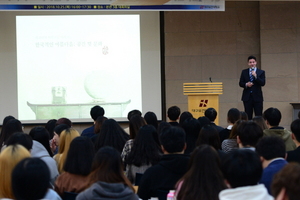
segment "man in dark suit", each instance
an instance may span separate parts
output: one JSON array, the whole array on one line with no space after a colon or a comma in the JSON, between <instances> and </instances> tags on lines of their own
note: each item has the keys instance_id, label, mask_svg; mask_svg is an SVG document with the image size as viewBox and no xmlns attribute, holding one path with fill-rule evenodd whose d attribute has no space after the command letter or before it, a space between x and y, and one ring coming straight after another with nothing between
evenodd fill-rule
<instances>
[{"instance_id":1,"label":"man in dark suit","mask_svg":"<svg viewBox=\"0 0 300 200\"><path fill-rule=\"evenodd\" d=\"M244 104L244 109L248 116L248 119L251 120L253 115L253 110L255 114L255 116L260 116L262 115L263 105L263 96L261 87L265 85L266 80L265 79L265 71L261 70L256 67L257 62L256 61L256 57L252 56L248 56L248 64L249 68L248 69L244 69L241 74L239 84L240 87L244 88L242 96L242 100Z\"/></svg>"},{"instance_id":2,"label":"man in dark suit","mask_svg":"<svg viewBox=\"0 0 300 200\"><path fill-rule=\"evenodd\" d=\"M290 162L296 162L300 163L300 119L297 119L292 122L290 127L292 132L292 138L297 147L296 149L292 151L288 151L287 154L287 161Z\"/></svg>"}]
</instances>

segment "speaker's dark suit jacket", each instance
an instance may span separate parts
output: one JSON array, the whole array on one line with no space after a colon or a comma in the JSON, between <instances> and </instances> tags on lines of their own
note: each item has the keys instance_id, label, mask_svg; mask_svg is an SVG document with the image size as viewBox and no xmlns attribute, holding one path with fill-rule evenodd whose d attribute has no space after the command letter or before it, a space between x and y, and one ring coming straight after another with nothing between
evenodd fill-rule
<instances>
[{"instance_id":1,"label":"speaker's dark suit jacket","mask_svg":"<svg viewBox=\"0 0 300 200\"><path fill-rule=\"evenodd\" d=\"M246 83L250 81L249 68L245 69L244 69L241 74L239 84L240 87L244 88L241 101L248 101L252 90L252 96L254 101L259 102L259 101L263 101L263 96L261 87L265 85L266 80L265 79L265 71L257 68L256 70L257 78L253 80L253 84L255 84L251 87L246 87Z\"/></svg>"}]
</instances>

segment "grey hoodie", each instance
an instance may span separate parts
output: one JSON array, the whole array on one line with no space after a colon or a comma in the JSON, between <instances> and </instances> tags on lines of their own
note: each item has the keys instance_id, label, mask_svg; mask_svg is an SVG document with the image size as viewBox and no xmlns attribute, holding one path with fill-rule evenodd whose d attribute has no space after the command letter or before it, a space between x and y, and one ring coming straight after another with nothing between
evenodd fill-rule
<instances>
[{"instance_id":1,"label":"grey hoodie","mask_svg":"<svg viewBox=\"0 0 300 200\"><path fill-rule=\"evenodd\" d=\"M40 143L34 140L33 139L33 144L31 152L31 156L33 157L37 157L42 159L47 165L50 171L51 183L54 187L54 183L58 175L59 175L57 167L56 162L49 154L45 147Z\"/></svg>"},{"instance_id":2,"label":"grey hoodie","mask_svg":"<svg viewBox=\"0 0 300 200\"><path fill-rule=\"evenodd\" d=\"M113 199L124 200L137 200L139 199L137 195L127 186L121 183L108 183L99 181L95 183L90 187L84 191L79 194L76 198L76 200L109 200Z\"/></svg>"}]
</instances>

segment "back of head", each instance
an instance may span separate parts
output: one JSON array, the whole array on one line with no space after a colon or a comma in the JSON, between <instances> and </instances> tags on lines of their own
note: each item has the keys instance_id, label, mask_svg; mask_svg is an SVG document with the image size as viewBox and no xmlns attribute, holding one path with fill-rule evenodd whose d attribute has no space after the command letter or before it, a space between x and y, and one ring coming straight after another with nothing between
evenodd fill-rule
<instances>
[{"instance_id":1,"label":"back of head","mask_svg":"<svg viewBox=\"0 0 300 200\"><path fill-rule=\"evenodd\" d=\"M158 135L160 136L164 129L167 128L171 127L171 124L167 122L164 121L160 122L160 123L158 127Z\"/></svg>"},{"instance_id":2,"label":"back of head","mask_svg":"<svg viewBox=\"0 0 300 200\"><path fill-rule=\"evenodd\" d=\"M142 119L142 117L138 115L135 115L131 117L129 121L129 126L130 138L133 139L135 138L140 128L141 127L145 125L146 125L146 123L144 119L143 117Z\"/></svg>"},{"instance_id":3,"label":"back of head","mask_svg":"<svg viewBox=\"0 0 300 200\"><path fill-rule=\"evenodd\" d=\"M50 138L49 133L46 128L45 128L41 126L37 126L37 127L32 128L29 133L32 139L42 144L48 152L51 157L53 156L53 154L51 150L49 142Z\"/></svg>"},{"instance_id":4,"label":"back of head","mask_svg":"<svg viewBox=\"0 0 300 200\"><path fill-rule=\"evenodd\" d=\"M295 119L297 120L294 120L291 124L290 128L292 132L296 138L297 141L300 142L300 119Z\"/></svg>"},{"instance_id":5,"label":"back of head","mask_svg":"<svg viewBox=\"0 0 300 200\"><path fill-rule=\"evenodd\" d=\"M94 145L93 144L90 138L86 137L77 137L72 140L72 141L69 149L64 167L64 171L74 174L83 175L85 176L89 174L91 169L92 163L95 153Z\"/></svg>"},{"instance_id":6,"label":"back of head","mask_svg":"<svg viewBox=\"0 0 300 200\"><path fill-rule=\"evenodd\" d=\"M187 119L186 119L182 125L182 127L185 131L187 137L192 137L196 139L197 139L200 131L200 124L198 120L193 118L189 118Z\"/></svg>"},{"instance_id":7,"label":"back of head","mask_svg":"<svg viewBox=\"0 0 300 200\"><path fill-rule=\"evenodd\" d=\"M258 124L263 130L268 129L268 127L263 117L261 116L255 116L252 120Z\"/></svg>"},{"instance_id":8,"label":"back of head","mask_svg":"<svg viewBox=\"0 0 300 200\"><path fill-rule=\"evenodd\" d=\"M100 107L102 106L95 105L97 106L92 107L90 113L91 117L95 122L96 120L99 116L104 116L105 112L104 108Z\"/></svg>"},{"instance_id":9,"label":"back of head","mask_svg":"<svg viewBox=\"0 0 300 200\"><path fill-rule=\"evenodd\" d=\"M116 149L121 153L126 142L129 138L128 134L126 133L114 119L106 119L102 125L100 132L96 140L95 145L95 150L98 151L101 147L108 146L114 147Z\"/></svg>"},{"instance_id":10,"label":"back of head","mask_svg":"<svg viewBox=\"0 0 300 200\"><path fill-rule=\"evenodd\" d=\"M182 112L179 119L179 125L182 127L183 124L186 119L193 118L193 116L190 112L186 111L184 112Z\"/></svg>"},{"instance_id":11,"label":"back of head","mask_svg":"<svg viewBox=\"0 0 300 200\"><path fill-rule=\"evenodd\" d=\"M257 185L257 184L261 177L263 169L262 170L262 165L259 157L254 151L246 149L238 149L230 152L225 158L222 165L222 169L224 177L229 183L232 188L247 186Z\"/></svg>"},{"instance_id":12,"label":"back of head","mask_svg":"<svg viewBox=\"0 0 300 200\"><path fill-rule=\"evenodd\" d=\"M61 125L57 125L54 129L54 132L58 135L60 136L61 132L71 127L67 126L69 125L63 124L59 124Z\"/></svg>"},{"instance_id":13,"label":"back of head","mask_svg":"<svg viewBox=\"0 0 300 200\"><path fill-rule=\"evenodd\" d=\"M153 112L147 112L144 116L144 118L147 124L154 126L157 130L158 128L158 122L156 114Z\"/></svg>"},{"instance_id":14,"label":"back of head","mask_svg":"<svg viewBox=\"0 0 300 200\"><path fill-rule=\"evenodd\" d=\"M53 138L54 134L54 129L56 125L57 120L56 119L52 119L50 120L46 123L45 127L49 133L50 138Z\"/></svg>"},{"instance_id":15,"label":"back of head","mask_svg":"<svg viewBox=\"0 0 300 200\"><path fill-rule=\"evenodd\" d=\"M268 121L266 122L271 126L278 126L281 120L281 112L276 108L271 107L269 108L263 112L263 118Z\"/></svg>"},{"instance_id":16,"label":"back of head","mask_svg":"<svg viewBox=\"0 0 300 200\"><path fill-rule=\"evenodd\" d=\"M181 200L184 199L218 199L218 193L222 190L226 188L224 180L220 167L220 159L218 154L216 150L212 147L208 145L200 145L192 152L188 170L187 172L178 183L182 183L181 187L178 194L177 199Z\"/></svg>"},{"instance_id":17,"label":"back of head","mask_svg":"<svg viewBox=\"0 0 300 200\"><path fill-rule=\"evenodd\" d=\"M210 125L205 125L201 130L197 139L196 145L198 146L202 144L205 144L210 145L216 149L217 150L221 149L221 145L219 135L217 129Z\"/></svg>"},{"instance_id":18,"label":"back of head","mask_svg":"<svg viewBox=\"0 0 300 200\"><path fill-rule=\"evenodd\" d=\"M242 111L240 111L241 120L247 121L248 119L248 114L246 112Z\"/></svg>"},{"instance_id":19,"label":"back of head","mask_svg":"<svg viewBox=\"0 0 300 200\"><path fill-rule=\"evenodd\" d=\"M281 168L283 169L276 174L275 173L272 183L271 188L273 196L276 197L278 196L282 189L285 189L285 193L287 196L288 200L298 200L300 195L299 184L300 186L300 167L299 163L290 163Z\"/></svg>"},{"instance_id":20,"label":"back of head","mask_svg":"<svg viewBox=\"0 0 300 200\"><path fill-rule=\"evenodd\" d=\"M285 144L282 138L281 138L277 136L266 136L262 138L261 138L257 144L256 147L256 151L260 157L261 156L267 160L271 160L277 158L285 158L286 152Z\"/></svg>"},{"instance_id":21,"label":"back of head","mask_svg":"<svg viewBox=\"0 0 300 200\"><path fill-rule=\"evenodd\" d=\"M21 122L17 119L12 119L8 121L3 129L3 131L0 137L0 144L1 146L4 142L5 145L7 140L13 133L18 132L23 132L23 128Z\"/></svg>"},{"instance_id":22,"label":"back of head","mask_svg":"<svg viewBox=\"0 0 300 200\"><path fill-rule=\"evenodd\" d=\"M228 111L227 116L228 122L229 122L233 124L241 118L240 113L240 111L236 108L232 108Z\"/></svg>"},{"instance_id":23,"label":"back of head","mask_svg":"<svg viewBox=\"0 0 300 200\"><path fill-rule=\"evenodd\" d=\"M164 129L160 136L160 140L162 147L163 145L164 150L168 152L169 153L178 153L183 151L185 146L185 137L186 137L185 133L183 129L178 127L170 127Z\"/></svg>"},{"instance_id":24,"label":"back of head","mask_svg":"<svg viewBox=\"0 0 300 200\"><path fill-rule=\"evenodd\" d=\"M21 145L27 149L29 152L32 148L33 142L31 137L27 134L22 132L18 132L14 133L7 141L6 144L7 146L12 145L20 144ZM49 141L48 142L49 144Z\"/></svg>"},{"instance_id":25,"label":"back of head","mask_svg":"<svg viewBox=\"0 0 300 200\"><path fill-rule=\"evenodd\" d=\"M168 117L170 120L174 120L174 121L178 119L180 115L181 112L179 107L177 106L173 106L169 108L168 107L167 113Z\"/></svg>"},{"instance_id":26,"label":"back of head","mask_svg":"<svg viewBox=\"0 0 300 200\"><path fill-rule=\"evenodd\" d=\"M35 200L42 199L45 195L48 189L50 178L50 172L47 165L39 158L26 158L16 165L12 173L12 186L13 192L17 200L21 199L24 200Z\"/></svg>"},{"instance_id":27,"label":"back of head","mask_svg":"<svg viewBox=\"0 0 300 200\"><path fill-rule=\"evenodd\" d=\"M14 119L16 119L12 116L6 116L3 120L1 132L1 136L2 134L2 133L4 129L4 128L9 120Z\"/></svg>"},{"instance_id":28,"label":"back of head","mask_svg":"<svg viewBox=\"0 0 300 200\"><path fill-rule=\"evenodd\" d=\"M237 134L241 142L244 147L248 146L255 147L259 139L263 137L263 131L261 127L256 123L252 121L243 121L238 127Z\"/></svg>"},{"instance_id":29,"label":"back of head","mask_svg":"<svg viewBox=\"0 0 300 200\"><path fill-rule=\"evenodd\" d=\"M57 120L56 125L56 126L59 125L64 124L68 126L69 128L72 127L72 123L70 119L66 118L61 118Z\"/></svg>"},{"instance_id":30,"label":"back of head","mask_svg":"<svg viewBox=\"0 0 300 200\"><path fill-rule=\"evenodd\" d=\"M205 112L204 114L206 118L207 117L211 122L215 121L215 120L217 116L217 111L213 108L208 108Z\"/></svg>"},{"instance_id":31,"label":"back of head","mask_svg":"<svg viewBox=\"0 0 300 200\"><path fill-rule=\"evenodd\" d=\"M14 199L14 196L11 187L11 177L13 168L23 159L31 156L28 150L24 147L20 145L10 145L5 148L0 154L0 196L3 198L9 198Z\"/></svg>"},{"instance_id":32,"label":"back of head","mask_svg":"<svg viewBox=\"0 0 300 200\"><path fill-rule=\"evenodd\" d=\"M102 124L103 124L106 119L107 121L107 118L103 116L99 116L99 118L98 116L95 122L94 130L94 134L95 132L96 134L100 132Z\"/></svg>"},{"instance_id":33,"label":"back of head","mask_svg":"<svg viewBox=\"0 0 300 200\"><path fill-rule=\"evenodd\" d=\"M80 136L79 132L75 129L74 128L70 128L63 131L60 136L60 140L59 144L58 155L60 155L58 165L58 169L61 174L63 171L63 167L65 163L66 159L69 149L71 143L73 139Z\"/></svg>"},{"instance_id":34,"label":"back of head","mask_svg":"<svg viewBox=\"0 0 300 200\"><path fill-rule=\"evenodd\" d=\"M199 121L200 125L200 131L202 128L203 127L206 125L210 124L211 122L207 117L203 116L201 118L200 116L197 120Z\"/></svg>"},{"instance_id":35,"label":"back of head","mask_svg":"<svg viewBox=\"0 0 300 200\"><path fill-rule=\"evenodd\" d=\"M90 175L89 174L90 180L90 184L92 184L98 181L100 181L108 183L122 183L126 185L127 185L133 189L132 186L129 181L125 176L123 170L123 168L120 154L117 150L112 147L110 147L106 146L98 150L94 158L92 166L92 171Z\"/></svg>"},{"instance_id":36,"label":"back of head","mask_svg":"<svg viewBox=\"0 0 300 200\"><path fill-rule=\"evenodd\" d=\"M157 132L155 128L151 125L145 125L140 128L140 129L138 134L133 143L133 145L130 152L126 158L126 163L128 164L132 164L139 167L140 166L145 164L149 165L150 164L156 164L160 159L160 147L155 140L154 136L156 135L157 137Z\"/></svg>"},{"instance_id":37,"label":"back of head","mask_svg":"<svg viewBox=\"0 0 300 200\"><path fill-rule=\"evenodd\" d=\"M137 110L131 110L128 114L127 116L128 122L132 116L137 115L142 116L142 115L141 111Z\"/></svg>"}]
</instances>

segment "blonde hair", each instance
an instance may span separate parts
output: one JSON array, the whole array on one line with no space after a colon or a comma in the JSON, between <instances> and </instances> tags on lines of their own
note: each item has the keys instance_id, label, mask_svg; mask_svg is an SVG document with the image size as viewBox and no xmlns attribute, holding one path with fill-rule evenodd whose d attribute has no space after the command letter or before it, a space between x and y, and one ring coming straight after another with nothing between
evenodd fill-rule
<instances>
[{"instance_id":1,"label":"blonde hair","mask_svg":"<svg viewBox=\"0 0 300 200\"><path fill-rule=\"evenodd\" d=\"M70 144L73 139L80 136L79 132L75 129L74 128L70 128L65 130L60 134L60 139L58 152L56 156L54 157L57 163L57 165L59 173L62 173L63 171L63 167L66 160L67 155L69 150Z\"/></svg>"},{"instance_id":2,"label":"blonde hair","mask_svg":"<svg viewBox=\"0 0 300 200\"><path fill-rule=\"evenodd\" d=\"M19 162L25 158L30 157L30 152L24 147L20 145L11 145L7 147L0 153L0 198L7 198L14 199L14 197L11 184L11 178L12 172L14 168Z\"/></svg>"}]
</instances>

